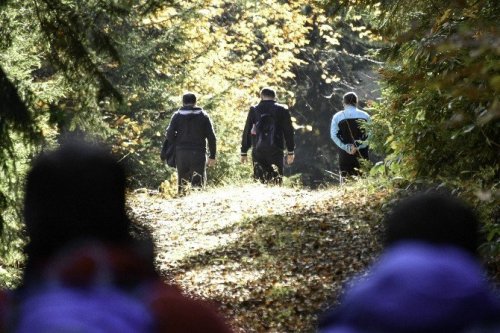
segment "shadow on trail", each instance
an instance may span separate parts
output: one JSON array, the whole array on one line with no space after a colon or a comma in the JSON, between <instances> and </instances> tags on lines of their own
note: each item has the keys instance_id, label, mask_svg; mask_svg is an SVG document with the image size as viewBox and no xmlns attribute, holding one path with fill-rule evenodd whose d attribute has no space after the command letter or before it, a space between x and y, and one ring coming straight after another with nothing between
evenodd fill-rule
<instances>
[{"instance_id":1,"label":"shadow on trail","mask_svg":"<svg viewBox=\"0 0 500 333\"><path fill-rule=\"evenodd\" d=\"M349 216L341 211L324 211L308 210L296 215L273 215L250 218L208 233L212 235L239 233L238 240L198 254L186 257L175 265L166 275L175 275L177 280L185 281L189 276L194 276L193 287L219 302L238 327L247 332L280 331L295 331L306 332L313 331L317 314L328 305L330 300L336 300L342 287L346 280L364 269L380 251L379 235L380 231L375 217L368 218L355 212Z\"/></svg>"}]
</instances>

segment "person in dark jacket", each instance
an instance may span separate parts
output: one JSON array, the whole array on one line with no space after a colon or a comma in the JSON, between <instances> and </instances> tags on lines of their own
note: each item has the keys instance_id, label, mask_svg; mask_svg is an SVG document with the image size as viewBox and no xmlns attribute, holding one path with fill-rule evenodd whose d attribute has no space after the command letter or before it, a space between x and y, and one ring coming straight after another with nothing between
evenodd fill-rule
<instances>
[{"instance_id":1,"label":"person in dark jacket","mask_svg":"<svg viewBox=\"0 0 500 333\"><path fill-rule=\"evenodd\" d=\"M123 166L104 149L90 144L71 142L54 151L46 152L37 158L27 177L24 204L24 220L29 241L25 249L27 258L20 287L9 293L0 292L0 332L32 333L69 332L99 333L104 332L146 333L207 333L231 333L231 329L213 307L205 301L185 296L179 287L165 283L155 269L152 238L132 222L127 214L125 193L126 187L126 175ZM140 236L133 237L131 231Z\"/></svg>"},{"instance_id":2,"label":"person in dark jacket","mask_svg":"<svg viewBox=\"0 0 500 333\"><path fill-rule=\"evenodd\" d=\"M264 183L273 183L281 185L282 181L284 162L283 150L287 149L286 163L290 165L294 160L294 150L295 146L294 137L294 131L290 114L286 105L276 103L276 93L273 89L267 88L263 88L260 93L261 101L256 105L251 107L248 113L242 137L241 150L241 163L247 163L247 151L252 147L252 155L254 174L254 178ZM257 142L259 134L256 129L259 125L259 121L263 118L263 115L269 115L273 118L272 145L270 148L263 150L258 149Z\"/></svg>"},{"instance_id":3,"label":"person in dark jacket","mask_svg":"<svg viewBox=\"0 0 500 333\"><path fill-rule=\"evenodd\" d=\"M370 116L364 111L357 109L358 97L354 92L348 92L343 97L344 110L336 113L332 119L330 133L331 138L338 148L339 154L339 168L342 177L358 174L360 166L359 159L369 159L369 154L368 147L366 143L368 136L365 130L361 124L370 122Z\"/></svg>"},{"instance_id":4,"label":"person in dark jacket","mask_svg":"<svg viewBox=\"0 0 500 333\"><path fill-rule=\"evenodd\" d=\"M182 98L183 106L174 114L166 131L166 137L169 142L175 142L176 150L176 165L178 176L178 190L180 194L184 194L189 184L194 187L204 187L206 180L206 166L214 166L216 161L216 138L210 117L201 107L196 106L197 99L195 94L191 93L185 93ZM206 156L207 146L208 141L209 154L208 161Z\"/></svg>"}]
</instances>

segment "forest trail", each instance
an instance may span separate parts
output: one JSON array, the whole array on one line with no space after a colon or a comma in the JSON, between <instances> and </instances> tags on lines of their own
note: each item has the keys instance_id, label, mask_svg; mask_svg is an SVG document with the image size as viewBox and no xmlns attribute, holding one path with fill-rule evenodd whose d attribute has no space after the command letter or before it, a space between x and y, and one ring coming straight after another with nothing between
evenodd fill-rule
<instances>
[{"instance_id":1,"label":"forest trail","mask_svg":"<svg viewBox=\"0 0 500 333\"><path fill-rule=\"evenodd\" d=\"M162 275L180 285L188 292L215 301L238 332L313 332L318 313L337 298L346 281L367 266L380 250L379 234L380 230L381 208L389 193L359 186L316 190L310 190L249 184L238 187L224 187L191 194L183 198L167 199L155 192L139 191L129 196L129 203L136 219L151 230L156 246L157 254L156 263Z\"/></svg>"}]
</instances>

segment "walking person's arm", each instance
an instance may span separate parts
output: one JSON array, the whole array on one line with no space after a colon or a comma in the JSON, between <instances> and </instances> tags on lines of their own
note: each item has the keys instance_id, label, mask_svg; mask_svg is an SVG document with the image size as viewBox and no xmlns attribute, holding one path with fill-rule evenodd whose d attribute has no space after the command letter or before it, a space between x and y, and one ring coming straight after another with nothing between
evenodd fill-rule
<instances>
[{"instance_id":1,"label":"walking person's arm","mask_svg":"<svg viewBox=\"0 0 500 333\"><path fill-rule=\"evenodd\" d=\"M209 157L207 163L208 166L211 167L215 165L216 161L216 156L217 142L216 138L211 119L207 116L207 138L209 149Z\"/></svg>"},{"instance_id":2,"label":"walking person's arm","mask_svg":"<svg viewBox=\"0 0 500 333\"><path fill-rule=\"evenodd\" d=\"M176 113L175 112L171 119L170 123L166 130L166 134L165 132L166 137L169 142L173 142L175 140L177 128L178 114Z\"/></svg>"},{"instance_id":3,"label":"walking person's arm","mask_svg":"<svg viewBox=\"0 0 500 333\"><path fill-rule=\"evenodd\" d=\"M287 164L291 165L294 161L294 156L295 158L294 152L295 146L294 135L294 131L290 113L287 108L285 111L283 121L283 132L287 150Z\"/></svg>"},{"instance_id":4,"label":"walking person's arm","mask_svg":"<svg viewBox=\"0 0 500 333\"><path fill-rule=\"evenodd\" d=\"M251 131L253 124L252 118L253 108L250 108L249 113L248 111L247 117L242 135L241 148L241 163L246 163L247 161L247 153L250 148L252 145Z\"/></svg>"}]
</instances>

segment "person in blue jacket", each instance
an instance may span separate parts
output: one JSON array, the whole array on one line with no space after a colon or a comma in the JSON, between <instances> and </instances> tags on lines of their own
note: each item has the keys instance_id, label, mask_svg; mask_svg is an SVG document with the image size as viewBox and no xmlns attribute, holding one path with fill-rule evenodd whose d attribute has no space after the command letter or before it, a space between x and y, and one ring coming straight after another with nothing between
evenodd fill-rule
<instances>
[{"instance_id":1,"label":"person in blue jacket","mask_svg":"<svg viewBox=\"0 0 500 333\"><path fill-rule=\"evenodd\" d=\"M369 159L369 151L366 142L368 135L362 123L370 122L370 116L365 112L357 108L358 98L354 92L348 92L343 97L344 110L336 113L332 119L330 133L331 138L339 149L339 167L342 177L358 174L360 165L359 158Z\"/></svg>"}]
</instances>

